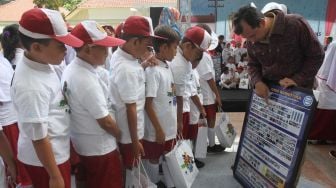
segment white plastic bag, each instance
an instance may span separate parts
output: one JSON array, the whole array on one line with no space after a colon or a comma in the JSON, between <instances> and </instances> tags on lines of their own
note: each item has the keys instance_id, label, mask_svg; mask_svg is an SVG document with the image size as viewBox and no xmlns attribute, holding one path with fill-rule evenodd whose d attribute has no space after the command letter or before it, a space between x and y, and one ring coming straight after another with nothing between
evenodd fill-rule
<instances>
[{"instance_id":1,"label":"white plastic bag","mask_svg":"<svg viewBox=\"0 0 336 188\"><path fill-rule=\"evenodd\" d=\"M196 166L192 150L189 145L185 140L181 140L179 141L178 141L173 150L166 154L165 157L170 174L172 174L172 178L176 187L181 188L190 188L195 179L199 172Z\"/></svg>"},{"instance_id":2,"label":"white plastic bag","mask_svg":"<svg viewBox=\"0 0 336 188\"><path fill-rule=\"evenodd\" d=\"M233 143L237 133L236 132L234 129L233 125L231 124L227 113L221 112L216 114L216 120L215 131L218 139L222 147L226 147L227 148L231 147Z\"/></svg>"},{"instance_id":3,"label":"white plastic bag","mask_svg":"<svg viewBox=\"0 0 336 188\"><path fill-rule=\"evenodd\" d=\"M207 120L204 118L203 118L199 120L198 126L198 130L196 142L194 151L195 155L195 158L206 158L207 150L207 143L208 133Z\"/></svg>"}]
</instances>

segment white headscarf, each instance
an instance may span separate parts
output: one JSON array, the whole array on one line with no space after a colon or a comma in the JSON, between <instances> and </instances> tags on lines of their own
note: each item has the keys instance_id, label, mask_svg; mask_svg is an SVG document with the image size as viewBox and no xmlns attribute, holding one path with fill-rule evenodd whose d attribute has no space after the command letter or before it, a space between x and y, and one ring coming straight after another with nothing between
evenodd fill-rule
<instances>
[{"instance_id":1,"label":"white headscarf","mask_svg":"<svg viewBox=\"0 0 336 188\"><path fill-rule=\"evenodd\" d=\"M331 89L336 92L336 41L330 43L327 50L325 54L325 57L323 63L318 72L316 77L318 78L326 81L326 85Z\"/></svg>"}]
</instances>

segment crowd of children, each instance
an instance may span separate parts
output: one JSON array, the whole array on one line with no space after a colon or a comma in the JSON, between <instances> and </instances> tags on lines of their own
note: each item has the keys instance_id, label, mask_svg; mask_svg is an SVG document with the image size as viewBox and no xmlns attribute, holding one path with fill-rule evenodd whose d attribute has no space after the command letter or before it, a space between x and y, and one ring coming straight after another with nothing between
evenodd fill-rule
<instances>
[{"instance_id":1,"label":"crowd of children","mask_svg":"<svg viewBox=\"0 0 336 188\"><path fill-rule=\"evenodd\" d=\"M71 188L71 166L75 166L76 187L124 187L131 170L142 162L152 182L162 187L174 185L164 185L167 181L158 176L159 172L167 173L167 164L162 159L165 154L173 149L177 140L182 139L196 141L199 118L206 118L209 127L208 136L209 143L208 152L222 152L225 148L215 144L215 133L214 128L217 109L221 107L221 100L216 84L212 59L207 51L212 40L209 26L202 24L188 28L183 35L169 25L159 25L153 30L151 18L139 16L129 16L115 31L116 38L111 36L96 21L82 21L72 28L70 34L61 14L57 11L41 8L34 8L24 13L18 25L11 25L4 29L1 42L4 49L4 57L0 56L1 73L0 112L1 127L0 136L0 154L6 164L9 187L18 185L22 187L47 188ZM205 164L195 158L197 168L202 168ZM70 158L78 157L77 162L70 165Z\"/></svg>"}]
</instances>

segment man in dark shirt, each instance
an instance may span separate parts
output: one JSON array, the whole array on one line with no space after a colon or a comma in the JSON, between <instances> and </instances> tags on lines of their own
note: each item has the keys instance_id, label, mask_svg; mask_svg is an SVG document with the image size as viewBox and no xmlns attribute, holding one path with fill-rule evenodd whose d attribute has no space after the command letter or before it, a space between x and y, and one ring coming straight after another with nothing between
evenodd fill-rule
<instances>
[{"instance_id":1,"label":"man in dark shirt","mask_svg":"<svg viewBox=\"0 0 336 188\"><path fill-rule=\"evenodd\" d=\"M246 6L241 8L234 14L233 19L234 32L239 35L247 39L247 48L249 57L248 72L251 77L251 81L255 88L255 91L258 96L268 99L269 89L266 84L268 81L276 82L285 88L292 86L297 86L307 88L313 88L314 78L318 70L322 63L324 56L324 51L315 34L304 18L298 15L290 14L286 15L281 11L276 9L268 12L264 15L259 12L253 7Z\"/></svg>"}]
</instances>

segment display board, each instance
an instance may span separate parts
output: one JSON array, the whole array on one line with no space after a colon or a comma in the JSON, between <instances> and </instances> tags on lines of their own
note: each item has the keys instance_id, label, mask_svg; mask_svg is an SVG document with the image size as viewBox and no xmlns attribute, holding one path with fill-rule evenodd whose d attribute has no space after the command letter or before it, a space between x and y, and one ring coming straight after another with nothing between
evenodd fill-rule
<instances>
[{"instance_id":1,"label":"display board","mask_svg":"<svg viewBox=\"0 0 336 188\"><path fill-rule=\"evenodd\" d=\"M237 153L233 170L235 178L245 187L281 187L290 188L294 187L301 163L306 144L307 136L310 124L316 105L316 101L312 91L299 88L284 89L276 85L270 85L270 96L267 104L264 99L257 96L255 92L252 92L249 105L245 117L243 128Z\"/></svg>"}]
</instances>

